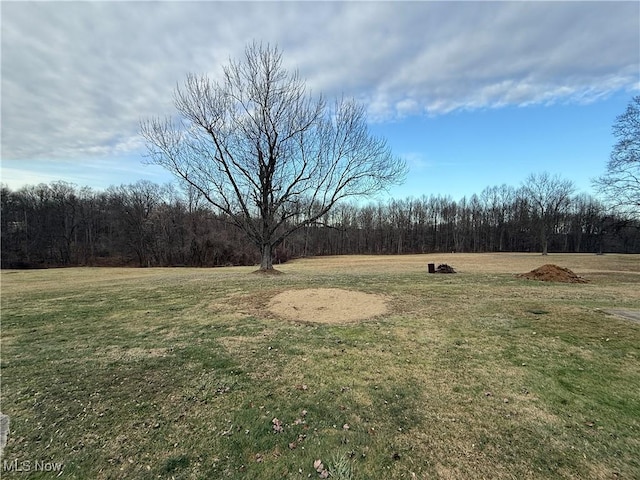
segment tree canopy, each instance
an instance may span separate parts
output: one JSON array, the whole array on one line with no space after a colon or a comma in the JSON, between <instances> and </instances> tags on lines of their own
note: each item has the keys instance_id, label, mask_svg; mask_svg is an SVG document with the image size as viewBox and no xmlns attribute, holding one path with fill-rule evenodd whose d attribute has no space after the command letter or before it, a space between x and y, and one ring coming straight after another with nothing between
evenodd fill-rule
<instances>
[{"instance_id":1,"label":"tree canopy","mask_svg":"<svg viewBox=\"0 0 640 480\"><path fill-rule=\"evenodd\" d=\"M625 112L617 117L611 130L616 140L608 161L606 173L595 181L596 186L612 206L626 210L634 216L640 216L640 97L636 95L630 102Z\"/></svg>"},{"instance_id":2,"label":"tree canopy","mask_svg":"<svg viewBox=\"0 0 640 480\"><path fill-rule=\"evenodd\" d=\"M274 249L296 230L317 222L340 201L347 198L374 194L405 179L406 169L404 161L394 155L384 139L373 136L368 130L365 108L352 99L340 98L329 106L322 96L312 97L298 73L284 69L281 54L276 47L254 43L247 47L242 61L231 60L223 69L222 80L215 81L205 76L188 75L183 86L176 88L174 100L179 119L150 119L142 123L141 130L147 144L150 163L161 165L201 193L207 201L225 215L251 239L261 252L261 270L272 270Z\"/></svg>"},{"instance_id":3,"label":"tree canopy","mask_svg":"<svg viewBox=\"0 0 640 480\"><path fill-rule=\"evenodd\" d=\"M543 172L539 174L530 174L523 183L522 192L525 199L529 202L532 212L538 221L543 256L548 254L548 238L554 226L558 224L560 216L570 207L571 197L575 189L573 182L556 175L552 176L547 172Z\"/></svg>"}]
</instances>

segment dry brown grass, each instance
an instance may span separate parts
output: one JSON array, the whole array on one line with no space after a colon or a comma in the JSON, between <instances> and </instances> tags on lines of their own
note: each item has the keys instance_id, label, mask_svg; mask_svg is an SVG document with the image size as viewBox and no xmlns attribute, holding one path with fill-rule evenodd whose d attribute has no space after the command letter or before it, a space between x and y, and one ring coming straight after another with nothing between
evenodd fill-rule
<instances>
[{"instance_id":1,"label":"dry brown grass","mask_svg":"<svg viewBox=\"0 0 640 480\"><path fill-rule=\"evenodd\" d=\"M517 478L633 478L640 473L638 461L640 324L605 313L610 308L640 308L640 256L604 255L450 254L381 257L359 256L303 259L279 266L284 276L250 275L255 268L195 269L77 269L2 273L2 406L12 417L12 432L7 449L8 459L50 458L64 463L68 478L305 478L317 474L311 465L320 457L329 467L334 456L345 455L354 468L354 478L416 479ZM307 289L356 292L385 298L387 313L364 322L324 324L284 320L267 308L279 294ZM561 265L590 280L588 284L555 284L523 280L515 276L548 263ZM460 272L455 275L427 275L427 263L447 263ZM275 416L283 422L284 432L275 434L271 424Z\"/></svg>"},{"instance_id":2,"label":"dry brown grass","mask_svg":"<svg viewBox=\"0 0 640 480\"><path fill-rule=\"evenodd\" d=\"M455 254L433 254L388 256L358 255L308 258L294 261L277 267L284 272L311 269L315 271L339 271L344 268L355 273L378 272L385 271L391 274L400 273L413 273L426 272L428 263L445 263L452 266L458 273L515 274L524 273L547 263L552 263L570 269L581 276L591 272L601 272L624 271L640 275L640 256L616 254L599 255L589 254L550 254L546 256L526 253L497 253L471 254L457 253ZM635 267L631 258L637 258Z\"/></svg>"},{"instance_id":3,"label":"dry brown grass","mask_svg":"<svg viewBox=\"0 0 640 480\"><path fill-rule=\"evenodd\" d=\"M288 290L273 297L269 303L268 307L271 312L283 318L298 322L340 324L369 319L388 313L387 302L383 296L350 290L331 288L317 288L313 289L302 289Z\"/></svg>"}]
</instances>

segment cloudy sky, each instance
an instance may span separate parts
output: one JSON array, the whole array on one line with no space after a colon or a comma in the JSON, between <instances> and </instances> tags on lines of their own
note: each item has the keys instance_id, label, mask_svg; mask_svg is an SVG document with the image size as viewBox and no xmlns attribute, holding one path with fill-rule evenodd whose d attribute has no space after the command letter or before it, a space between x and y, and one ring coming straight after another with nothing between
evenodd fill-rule
<instances>
[{"instance_id":1,"label":"cloudy sky","mask_svg":"<svg viewBox=\"0 0 640 480\"><path fill-rule=\"evenodd\" d=\"M612 144L611 125L633 96L640 93L640 3L634 2L69 2L0 2L2 28L1 131L2 182L15 189L25 184L63 180L100 189L143 179L163 183L172 179L162 169L142 164L145 148L138 134L140 119L173 114L172 91L190 73L205 73L215 78L230 57L238 58L252 40L279 45L287 67L297 68L311 90L329 96L352 95L367 105L372 131L387 138L395 153L406 158L411 170L406 184L391 191L395 197L447 194L456 199L502 183L517 186L528 174L546 171L572 179L582 191L591 192L590 179L603 172Z\"/></svg>"}]
</instances>

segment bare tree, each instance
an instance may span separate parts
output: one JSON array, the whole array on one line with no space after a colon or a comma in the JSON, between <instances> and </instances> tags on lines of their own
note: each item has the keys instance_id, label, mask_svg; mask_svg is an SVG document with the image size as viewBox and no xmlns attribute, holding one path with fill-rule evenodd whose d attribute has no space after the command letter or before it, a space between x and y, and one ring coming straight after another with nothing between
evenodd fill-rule
<instances>
[{"instance_id":1,"label":"bare tree","mask_svg":"<svg viewBox=\"0 0 640 480\"><path fill-rule=\"evenodd\" d=\"M123 242L135 255L140 267L147 267L152 265L155 254L155 244L158 238L158 225L153 216L154 212L163 202L164 189L148 180L140 180L133 184L110 188L108 192L114 209L116 210L120 233Z\"/></svg>"},{"instance_id":2,"label":"bare tree","mask_svg":"<svg viewBox=\"0 0 640 480\"><path fill-rule=\"evenodd\" d=\"M627 209L633 215L638 216L640 211L640 96L636 96L631 101L625 113L617 117L612 129L617 141L612 150L607 166L606 174L594 181L595 185L606 198L612 206Z\"/></svg>"},{"instance_id":3,"label":"bare tree","mask_svg":"<svg viewBox=\"0 0 640 480\"><path fill-rule=\"evenodd\" d=\"M573 182L562 178L558 176L551 176L547 171L540 174L530 174L525 181L522 187L522 193L529 203L533 213L536 217L539 223L540 233L540 239L542 247L542 255L548 255L548 244L549 236L559 224L562 216L567 210L570 204L571 196L575 189Z\"/></svg>"},{"instance_id":4,"label":"bare tree","mask_svg":"<svg viewBox=\"0 0 640 480\"><path fill-rule=\"evenodd\" d=\"M247 47L243 62L231 61L223 69L223 79L218 82L203 76L188 75L184 86L175 90L174 101L180 120L153 119L142 122L141 132L146 140L150 162L164 167L199 191L208 202L229 217L233 223L244 231L261 252L261 271L273 270L273 250L296 230L319 221L336 203L345 198L373 194L403 179L406 172L405 162L393 155L384 139L372 136L368 130L364 108L352 100L340 99L329 109L322 97L312 98L297 73L283 69L281 54L276 47L254 43Z\"/></svg>"}]
</instances>

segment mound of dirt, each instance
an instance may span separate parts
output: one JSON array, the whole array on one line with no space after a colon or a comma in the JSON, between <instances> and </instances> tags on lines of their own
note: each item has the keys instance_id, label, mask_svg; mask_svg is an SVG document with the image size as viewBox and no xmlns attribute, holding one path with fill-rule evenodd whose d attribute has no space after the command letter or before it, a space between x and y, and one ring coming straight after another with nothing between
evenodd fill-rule
<instances>
[{"instance_id":1,"label":"mound of dirt","mask_svg":"<svg viewBox=\"0 0 640 480\"><path fill-rule=\"evenodd\" d=\"M303 322L318 323L333 323L337 324L365 320L383 314L387 312L386 300L383 296L348 290L332 288L288 290L273 297L269 303L268 307L271 312L286 319Z\"/></svg>"},{"instance_id":2,"label":"mound of dirt","mask_svg":"<svg viewBox=\"0 0 640 480\"><path fill-rule=\"evenodd\" d=\"M518 277L542 281L569 283L587 283L587 280L577 275L569 269L552 264L546 264L527 273L518 275Z\"/></svg>"},{"instance_id":3,"label":"mound of dirt","mask_svg":"<svg viewBox=\"0 0 640 480\"><path fill-rule=\"evenodd\" d=\"M456 273L456 272L453 267L452 267L447 264L439 264L435 270L435 273L451 274Z\"/></svg>"}]
</instances>

